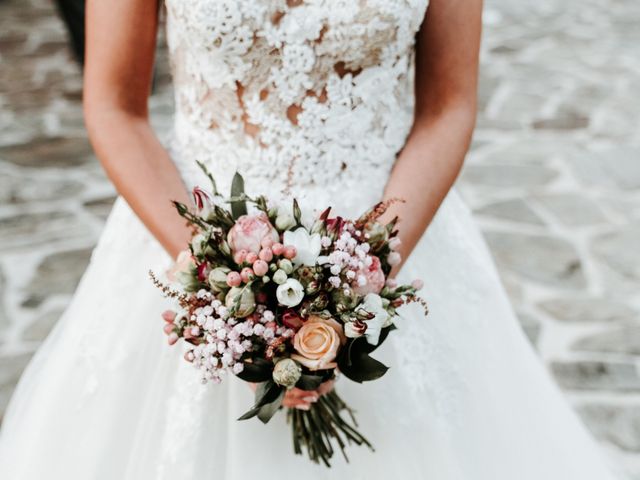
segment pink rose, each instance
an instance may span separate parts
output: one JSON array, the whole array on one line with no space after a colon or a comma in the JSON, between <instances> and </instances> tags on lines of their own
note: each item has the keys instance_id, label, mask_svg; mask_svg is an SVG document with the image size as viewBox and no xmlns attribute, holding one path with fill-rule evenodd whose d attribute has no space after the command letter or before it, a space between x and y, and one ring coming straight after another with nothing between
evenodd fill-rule
<instances>
[{"instance_id":1,"label":"pink rose","mask_svg":"<svg viewBox=\"0 0 640 480\"><path fill-rule=\"evenodd\" d=\"M257 255L261 249L261 242L266 238L270 239L277 243L279 239L276 229L270 223L267 216L263 211L256 215L244 215L238 218L234 226L230 229L227 240L233 252L239 252L243 250L247 252L252 252Z\"/></svg>"},{"instance_id":2,"label":"pink rose","mask_svg":"<svg viewBox=\"0 0 640 480\"><path fill-rule=\"evenodd\" d=\"M291 358L311 370L318 370L336 368L337 364L334 361L338 353L339 348L347 341L342 327L335 319L327 319L317 316L310 316L295 335L293 341L295 349L298 353L292 355Z\"/></svg>"},{"instance_id":3,"label":"pink rose","mask_svg":"<svg viewBox=\"0 0 640 480\"><path fill-rule=\"evenodd\" d=\"M354 291L359 295L366 295L369 293L378 293L383 289L386 280L385 275L382 269L380 259L376 256L370 256L372 261L369 267L365 267L357 272L354 282Z\"/></svg>"}]
</instances>

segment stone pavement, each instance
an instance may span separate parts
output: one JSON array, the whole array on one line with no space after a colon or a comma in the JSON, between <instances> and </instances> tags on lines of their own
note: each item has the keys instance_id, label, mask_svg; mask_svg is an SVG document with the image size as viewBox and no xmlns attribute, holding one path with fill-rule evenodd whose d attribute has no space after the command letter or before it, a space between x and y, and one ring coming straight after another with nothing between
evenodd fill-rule
<instances>
[{"instance_id":1,"label":"stone pavement","mask_svg":"<svg viewBox=\"0 0 640 480\"><path fill-rule=\"evenodd\" d=\"M640 479L640 127L640 54L640 4L631 0L487 0L478 126L472 149L458 187L474 211L493 252L522 324L562 388L615 463L634 479ZM70 59L64 31L47 0L0 0L0 413L4 407L23 368L63 311L87 261L115 195L92 153L82 125L80 72ZM171 97L166 65L161 61L152 108L159 131L167 131L171 114Z\"/></svg>"}]
</instances>

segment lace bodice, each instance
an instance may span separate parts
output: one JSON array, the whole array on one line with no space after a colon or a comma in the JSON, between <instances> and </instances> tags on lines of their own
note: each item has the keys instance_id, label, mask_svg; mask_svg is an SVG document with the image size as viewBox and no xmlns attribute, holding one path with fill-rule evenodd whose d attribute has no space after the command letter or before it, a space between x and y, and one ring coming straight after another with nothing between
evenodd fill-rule
<instances>
[{"instance_id":1,"label":"lace bodice","mask_svg":"<svg viewBox=\"0 0 640 480\"><path fill-rule=\"evenodd\" d=\"M404 144L413 120L414 39L424 17L428 0L167 0L168 37L175 83L176 115L174 154L181 171L191 179L197 159L207 164L225 185L237 168L257 191L273 195L280 192L300 194L308 190L323 191L327 197L348 202L355 186L367 185L374 196L379 195L398 152Z\"/></svg>"}]
</instances>

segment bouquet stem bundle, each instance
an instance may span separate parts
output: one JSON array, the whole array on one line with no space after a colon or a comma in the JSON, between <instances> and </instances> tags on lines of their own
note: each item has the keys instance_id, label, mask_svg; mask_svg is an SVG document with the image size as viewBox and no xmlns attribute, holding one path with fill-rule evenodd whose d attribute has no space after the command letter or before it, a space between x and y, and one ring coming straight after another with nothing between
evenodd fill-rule
<instances>
[{"instance_id":1,"label":"bouquet stem bundle","mask_svg":"<svg viewBox=\"0 0 640 480\"><path fill-rule=\"evenodd\" d=\"M294 450L296 454L302 454L305 447L309 458L316 463L323 462L327 467L334 453L334 442L336 443L346 461L349 461L345 450L348 444L353 443L359 446L364 445L374 450L371 444L361 433L356 430L357 424L353 411L339 396L334 390L320 397L317 403L313 404L309 410L289 409L287 413L287 420L291 425ZM347 414L349 418L345 420L343 413Z\"/></svg>"}]
</instances>

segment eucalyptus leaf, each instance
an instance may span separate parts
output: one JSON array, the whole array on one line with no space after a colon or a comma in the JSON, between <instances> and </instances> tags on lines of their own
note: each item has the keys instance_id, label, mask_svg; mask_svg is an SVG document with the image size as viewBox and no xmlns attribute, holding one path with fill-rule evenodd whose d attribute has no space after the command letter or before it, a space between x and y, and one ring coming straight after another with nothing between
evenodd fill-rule
<instances>
[{"instance_id":1,"label":"eucalyptus leaf","mask_svg":"<svg viewBox=\"0 0 640 480\"><path fill-rule=\"evenodd\" d=\"M245 381L255 383L266 382L272 378L272 364L264 359L256 358L251 363L247 362L244 362L244 370L236 376Z\"/></svg>"},{"instance_id":2,"label":"eucalyptus leaf","mask_svg":"<svg viewBox=\"0 0 640 480\"><path fill-rule=\"evenodd\" d=\"M257 414L257 416L264 424L268 423L273 416L280 408L285 394L285 390L281 389L279 394L277 398L273 401L267 404L262 406Z\"/></svg>"},{"instance_id":3,"label":"eucalyptus leaf","mask_svg":"<svg viewBox=\"0 0 640 480\"><path fill-rule=\"evenodd\" d=\"M209 179L211 183L212 189L212 191L214 195L218 195L218 192L215 180L213 176L209 171L205 164L203 162L197 161L196 162L197 164L204 173Z\"/></svg>"},{"instance_id":4,"label":"eucalyptus leaf","mask_svg":"<svg viewBox=\"0 0 640 480\"><path fill-rule=\"evenodd\" d=\"M230 204L233 217L236 221L240 217L247 214L247 207L246 202L244 199L245 194L244 189L244 180L242 176L237 172L236 172L233 178L231 188L231 198L233 199Z\"/></svg>"},{"instance_id":5,"label":"eucalyptus leaf","mask_svg":"<svg viewBox=\"0 0 640 480\"><path fill-rule=\"evenodd\" d=\"M308 391L315 390L321 385L324 380L323 376L314 375L306 374L302 374L295 386L296 387L302 390Z\"/></svg>"},{"instance_id":6,"label":"eucalyptus leaf","mask_svg":"<svg viewBox=\"0 0 640 480\"><path fill-rule=\"evenodd\" d=\"M284 390L284 388L279 386L271 380L258 384L255 394L255 404L250 410L237 419L240 420L245 420L253 417L257 415L262 407L276 400Z\"/></svg>"},{"instance_id":7,"label":"eucalyptus leaf","mask_svg":"<svg viewBox=\"0 0 640 480\"><path fill-rule=\"evenodd\" d=\"M338 360L338 364L341 372L348 378L359 383L374 380L383 376L389 368L369 355L377 346L372 346L367 342L365 337L360 337L352 340ZM387 335L390 328L388 328Z\"/></svg>"}]
</instances>

